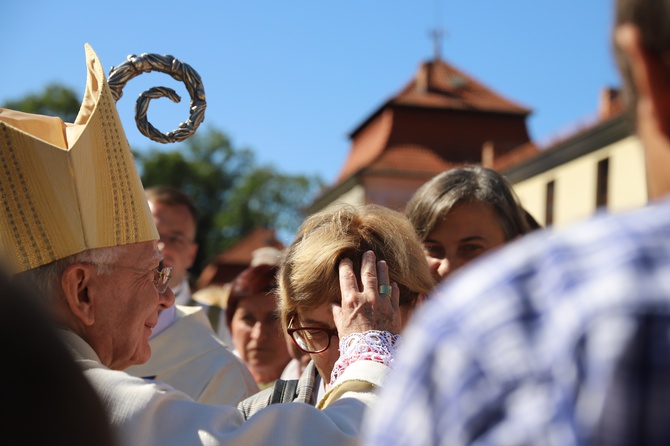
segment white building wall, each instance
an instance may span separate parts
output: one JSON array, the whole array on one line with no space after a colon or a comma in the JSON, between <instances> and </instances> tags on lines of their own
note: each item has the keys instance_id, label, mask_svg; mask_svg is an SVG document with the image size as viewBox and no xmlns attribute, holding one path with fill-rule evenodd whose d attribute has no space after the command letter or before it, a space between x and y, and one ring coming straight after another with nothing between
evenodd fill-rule
<instances>
[{"instance_id":1,"label":"white building wall","mask_svg":"<svg viewBox=\"0 0 670 446\"><path fill-rule=\"evenodd\" d=\"M558 228L589 217L596 211L596 197L597 163L603 159L609 157L608 211L619 212L644 205L647 200L643 153L637 137L632 136L622 140L562 165L548 170L536 176L515 184L514 188L522 203L541 225L546 225L546 186L551 180L555 181L554 198L554 227Z\"/></svg>"},{"instance_id":2,"label":"white building wall","mask_svg":"<svg viewBox=\"0 0 670 446\"><path fill-rule=\"evenodd\" d=\"M619 212L629 210L644 205L648 199L644 161L644 156L642 147L637 138L631 136L618 144L612 148L612 157L610 161L610 176L617 179L610 184L610 201L608 207L611 212Z\"/></svg>"}]
</instances>

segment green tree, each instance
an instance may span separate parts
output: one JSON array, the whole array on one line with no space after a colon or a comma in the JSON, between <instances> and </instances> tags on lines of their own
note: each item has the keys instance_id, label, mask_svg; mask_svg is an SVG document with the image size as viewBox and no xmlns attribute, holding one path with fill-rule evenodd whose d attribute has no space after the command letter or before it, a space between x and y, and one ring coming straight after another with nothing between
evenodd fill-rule
<instances>
[{"instance_id":1,"label":"green tree","mask_svg":"<svg viewBox=\"0 0 670 446\"><path fill-rule=\"evenodd\" d=\"M296 231L304 216L303 211L324 182L317 176L290 175L277 171L273 166L258 166L254 154L249 148L234 148L229 139L222 131L213 128L201 129L195 135L173 149L164 147L134 152L145 187L164 184L178 187L194 199L200 211L197 240L200 247L193 270L198 275L207 261L222 250L228 247L252 230L259 227L273 228L280 233L291 234ZM72 90L59 84L49 84L42 92L4 103L3 107L26 112L57 116L67 122L74 122L80 107L80 100Z\"/></svg>"},{"instance_id":2,"label":"green tree","mask_svg":"<svg viewBox=\"0 0 670 446\"><path fill-rule=\"evenodd\" d=\"M60 117L65 122L73 123L76 118L80 107L81 100L73 90L65 86L53 83L47 86L42 92L30 94L22 98L5 102L2 106L5 108L31 113Z\"/></svg>"},{"instance_id":3,"label":"green tree","mask_svg":"<svg viewBox=\"0 0 670 446\"><path fill-rule=\"evenodd\" d=\"M197 240L200 246L193 271L197 275L212 257L254 229L260 227L272 228L282 233L294 233L303 219L303 210L323 183L317 176L290 175L279 172L272 166L258 166L252 150L234 148L226 135L219 130L211 128L200 129L196 135L183 142L180 150L153 149L143 153L135 153L142 175L142 180L145 187L164 184L178 187L194 199L200 211Z\"/></svg>"},{"instance_id":4,"label":"green tree","mask_svg":"<svg viewBox=\"0 0 670 446\"><path fill-rule=\"evenodd\" d=\"M301 175L289 175L279 172L272 166L261 166L255 168L242 177L231 192L226 212L220 214L216 225L231 239L236 239L242 236L252 229L258 227L272 228L289 232L295 232L302 221L304 217L303 211L313 196L316 188L322 185L318 178Z\"/></svg>"}]
</instances>

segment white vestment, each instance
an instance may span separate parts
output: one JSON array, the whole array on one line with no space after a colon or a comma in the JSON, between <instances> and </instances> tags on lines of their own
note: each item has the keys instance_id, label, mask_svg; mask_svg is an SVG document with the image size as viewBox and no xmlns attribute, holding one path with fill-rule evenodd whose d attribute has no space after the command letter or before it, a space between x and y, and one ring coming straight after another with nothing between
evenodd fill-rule
<instances>
[{"instance_id":1,"label":"white vestment","mask_svg":"<svg viewBox=\"0 0 670 446\"><path fill-rule=\"evenodd\" d=\"M82 338L71 332L63 330L63 339L77 362L103 402L121 445L237 445L241 446L290 444L327 446L359 444L362 417L365 408L376 400L374 389L380 386L390 370L387 366L371 361L358 361L350 365L338 379L326 398L333 402L322 410L302 403L275 404L260 411L245 423L240 412L234 406L219 406L197 403L186 395L164 383L144 380L120 371L111 370L103 365L95 352Z\"/></svg>"},{"instance_id":2,"label":"white vestment","mask_svg":"<svg viewBox=\"0 0 670 446\"><path fill-rule=\"evenodd\" d=\"M134 376L162 381L185 393L198 402L210 404L235 405L243 399L256 393L259 389L246 365L216 337L202 307L176 306L175 321L155 337L151 338L149 342L152 351L150 360L144 364L132 366L124 371Z\"/></svg>"}]
</instances>

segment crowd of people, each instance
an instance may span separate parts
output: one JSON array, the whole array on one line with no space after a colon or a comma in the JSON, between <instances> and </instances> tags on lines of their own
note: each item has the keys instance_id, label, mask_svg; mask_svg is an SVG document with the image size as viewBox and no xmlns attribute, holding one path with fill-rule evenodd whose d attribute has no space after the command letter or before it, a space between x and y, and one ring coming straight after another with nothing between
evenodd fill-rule
<instances>
[{"instance_id":1,"label":"crowd of people","mask_svg":"<svg viewBox=\"0 0 670 446\"><path fill-rule=\"evenodd\" d=\"M3 432L10 443L106 444L238 444L497 445L668 444L670 437L663 415L670 402L670 337L670 174L670 68L666 56L670 41L665 32L670 0L617 0L613 38L630 116L645 149L650 205L628 214L600 216L563 232L543 231L519 201L507 180L494 170L475 165L453 168L434 177L415 193L403 213L376 205L333 205L305 219L290 247L258 257L230 283L218 288L208 303L195 299L187 277L197 253L196 233L198 212L190 196L171 186L143 188L98 56L86 45L87 89L75 123L64 123L58 118L0 109L0 155L2 159L0 225L2 313L4 317L7 393ZM27 427L36 416L47 421L40 433Z\"/></svg>"}]
</instances>

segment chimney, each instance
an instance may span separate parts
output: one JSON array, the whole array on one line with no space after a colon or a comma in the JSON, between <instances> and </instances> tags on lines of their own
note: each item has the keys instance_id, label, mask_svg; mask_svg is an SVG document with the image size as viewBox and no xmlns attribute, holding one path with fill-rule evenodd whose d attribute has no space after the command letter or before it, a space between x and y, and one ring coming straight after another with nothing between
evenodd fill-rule
<instances>
[{"instance_id":1,"label":"chimney","mask_svg":"<svg viewBox=\"0 0 670 446\"><path fill-rule=\"evenodd\" d=\"M482 167L489 168L493 168L494 160L495 156L494 145L492 141L487 141L482 145L481 162Z\"/></svg>"},{"instance_id":2,"label":"chimney","mask_svg":"<svg viewBox=\"0 0 670 446\"><path fill-rule=\"evenodd\" d=\"M425 62L421 67L415 78L415 85L417 92L421 93L425 93L428 89L429 79L430 75L429 72L431 68L429 65L429 62Z\"/></svg>"},{"instance_id":3,"label":"chimney","mask_svg":"<svg viewBox=\"0 0 670 446\"><path fill-rule=\"evenodd\" d=\"M610 87L606 87L601 92L600 96L598 116L599 116L600 120L605 120L619 114L623 111L623 104L620 90Z\"/></svg>"}]
</instances>

